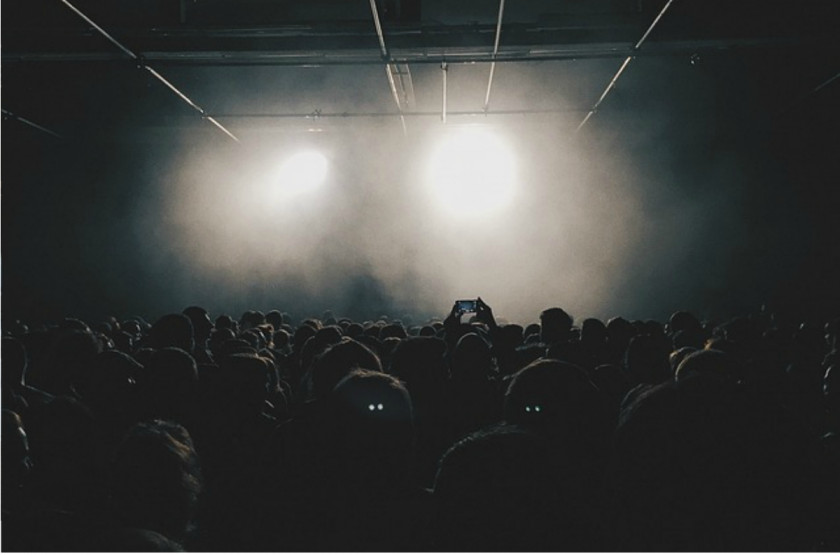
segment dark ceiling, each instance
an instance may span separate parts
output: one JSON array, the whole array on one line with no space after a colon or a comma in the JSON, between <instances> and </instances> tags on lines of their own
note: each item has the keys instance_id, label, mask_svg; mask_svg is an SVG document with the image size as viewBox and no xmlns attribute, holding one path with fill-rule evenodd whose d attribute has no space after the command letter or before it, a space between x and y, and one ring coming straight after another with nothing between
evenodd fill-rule
<instances>
[{"instance_id":1,"label":"dark ceiling","mask_svg":"<svg viewBox=\"0 0 840 555\"><path fill-rule=\"evenodd\" d=\"M753 86L726 100L754 102L757 90L768 110L783 112L840 71L840 37L835 0L805 0L794 3L718 0L675 0L638 50L634 48L666 4L663 0L507 1L495 58L493 54L499 1L389 0L377 2L386 54L382 53L369 1L337 0L288 1L284 0L73 0L71 4L131 53L110 42L62 0L32 0L2 4L3 111L15 126L3 125L5 134L30 121L66 138L94 133L135 138L152 131L155 137L174 129L222 133L142 66L151 68L232 133L245 136L254 127L292 129L318 115L321 124L374 121L400 125L397 115L402 110L408 128L418 119L441 118L443 94L441 63L447 62L447 110L450 117L468 114L513 115L544 122L547 115L574 130L594 106L628 54L635 58L617 83L618 99L605 98L595 120L639 108L638 102L680 106L680 87L704 87L695 77L698 73L744 72ZM387 60L393 61L398 107L384 71ZM497 59L489 102L485 107L491 60Z\"/></svg>"}]
</instances>

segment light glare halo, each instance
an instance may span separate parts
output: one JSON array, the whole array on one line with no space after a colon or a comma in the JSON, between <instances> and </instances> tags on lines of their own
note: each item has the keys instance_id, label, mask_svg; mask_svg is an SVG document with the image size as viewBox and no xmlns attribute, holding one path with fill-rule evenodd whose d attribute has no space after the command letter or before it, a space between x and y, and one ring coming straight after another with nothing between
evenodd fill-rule
<instances>
[{"instance_id":1,"label":"light glare halo","mask_svg":"<svg viewBox=\"0 0 840 555\"><path fill-rule=\"evenodd\" d=\"M309 191L316 188L323 183L326 177L328 168L328 161L324 155L316 151L302 151L293 155L284 162L279 171L277 182L280 189L287 194L295 194Z\"/></svg>"},{"instance_id":2,"label":"light glare halo","mask_svg":"<svg viewBox=\"0 0 840 555\"><path fill-rule=\"evenodd\" d=\"M473 128L460 130L444 138L432 154L429 175L431 188L442 207L455 215L478 216L494 212L508 205L513 198L515 177L515 164L511 150L500 138L486 130Z\"/></svg>"}]
</instances>

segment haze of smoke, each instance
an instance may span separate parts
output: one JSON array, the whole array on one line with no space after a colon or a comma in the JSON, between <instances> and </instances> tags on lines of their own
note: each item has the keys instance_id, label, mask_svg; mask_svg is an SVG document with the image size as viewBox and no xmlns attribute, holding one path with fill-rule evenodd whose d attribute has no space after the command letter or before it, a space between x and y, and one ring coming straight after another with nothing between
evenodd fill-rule
<instances>
[{"instance_id":1,"label":"haze of smoke","mask_svg":"<svg viewBox=\"0 0 840 555\"><path fill-rule=\"evenodd\" d=\"M275 142L255 141L236 149L196 148L182 155L161 207L162 231L157 246L183 260L190 273L201 276L196 295L231 301L295 303L314 314L331 307L321 303L353 305L354 280L368 279L379 288L389 309L443 315L455 299L480 296L493 306L498 316L514 321L533 321L547 306L562 306L576 315L607 318L623 311L642 313L678 296L667 290L674 281L685 299L721 278L710 271L683 282L673 273L702 235L706 244L714 244L716 220L731 218L731 206L721 188L704 198L682 195L693 184L670 170L672 151L651 154L650 144L661 139L668 122L644 122L648 135L636 141L650 145L635 149L606 140L597 142L575 139L566 121L552 120L555 125L500 125L517 151L520 183L511 211L484 220L454 219L436 205L424 180L424 162L432 132L415 122L408 137L402 137L398 125L336 127L321 135L287 134ZM273 199L274 169L302 138L311 145L321 143L331 160L331 176L321 190L289 199ZM524 88L530 96L540 94L537 85Z\"/></svg>"}]
</instances>

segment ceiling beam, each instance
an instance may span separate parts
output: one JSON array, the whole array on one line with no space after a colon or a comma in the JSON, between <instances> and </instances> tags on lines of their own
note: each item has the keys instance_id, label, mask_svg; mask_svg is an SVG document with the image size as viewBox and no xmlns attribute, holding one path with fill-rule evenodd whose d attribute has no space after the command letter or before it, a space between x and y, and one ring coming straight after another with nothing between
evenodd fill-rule
<instances>
[{"instance_id":1,"label":"ceiling beam","mask_svg":"<svg viewBox=\"0 0 840 555\"><path fill-rule=\"evenodd\" d=\"M712 39L659 41L654 44L648 44L643 50L635 51L630 43L605 42L581 44L551 43L509 47L493 56L488 50L471 47L424 47L390 50L390 57L394 62L404 64L464 64L502 62L532 62L586 59L622 59L630 55L634 57L689 56L694 53L706 54L739 50L777 49L784 50L793 46L820 51L837 50L840 46L840 35L832 38L816 38L809 40L784 38ZM381 65L383 61L379 50L364 49L330 50L199 50L143 51L141 55L146 62L153 62L157 65L212 66L259 65L270 66L294 66ZM126 61L124 56L114 52L10 52L6 48L2 55L2 64L76 63L100 63Z\"/></svg>"},{"instance_id":2,"label":"ceiling beam","mask_svg":"<svg viewBox=\"0 0 840 555\"><path fill-rule=\"evenodd\" d=\"M114 45L133 61L139 67L147 71L156 79L177 95L181 99L200 114L202 118L208 121L236 142L240 142L238 138L215 119L207 114L205 110L193 101L158 72L146 64L144 58L125 46L115 38L67 0L61 0L68 8L90 25L101 35Z\"/></svg>"},{"instance_id":3,"label":"ceiling beam","mask_svg":"<svg viewBox=\"0 0 840 555\"><path fill-rule=\"evenodd\" d=\"M496 30L490 70L484 103L484 111L487 112L489 108L491 89L495 71L497 54L498 54L503 17L505 0L500 0Z\"/></svg>"},{"instance_id":4,"label":"ceiling beam","mask_svg":"<svg viewBox=\"0 0 840 555\"><path fill-rule=\"evenodd\" d=\"M385 68L390 90L395 101L400 117L403 133L407 135L407 129L403 112L403 108L399 93L398 93L394 76L395 73L392 61L385 43L384 36L376 4L376 0L370 0L370 5L381 53L381 57L385 62Z\"/></svg>"},{"instance_id":5,"label":"ceiling beam","mask_svg":"<svg viewBox=\"0 0 840 555\"><path fill-rule=\"evenodd\" d=\"M10 119L11 120L17 121L44 133L48 134L61 140L62 136L56 132L19 115L11 112L5 109L0 110L0 111L4 120Z\"/></svg>"},{"instance_id":6,"label":"ceiling beam","mask_svg":"<svg viewBox=\"0 0 840 555\"><path fill-rule=\"evenodd\" d=\"M628 55L597 101L578 126L575 132L579 132L596 112L609 93L615 86L620 77L634 57L633 55ZM633 47L633 53L638 52L643 44L659 22L674 0L668 0L646 31Z\"/></svg>"}]
</instances>

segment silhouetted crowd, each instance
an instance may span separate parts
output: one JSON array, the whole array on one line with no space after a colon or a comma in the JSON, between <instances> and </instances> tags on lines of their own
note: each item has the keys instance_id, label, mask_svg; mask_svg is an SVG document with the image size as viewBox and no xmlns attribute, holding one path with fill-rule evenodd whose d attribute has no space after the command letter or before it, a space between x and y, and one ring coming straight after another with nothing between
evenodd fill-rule
<instances>
[{"instance_id":1,"label":"silhouetted crowd","mask_svg":"<svg viewBox=\"0 0 840 555\"><path fill-rule=\"evenodd\" d=\"M15 551L840 551L840 338L840 321L800 324L763 312L716 323L703 322L688 312L675 312L667 322L587 319L576 323L562 308L548 308L529 326L497 322L490 307L479 299L475 313L461 314L457 303L447 318L420 324L388 318L358 322L328 313L293 324L287 313L247 311L238 320L193 306L154 321L110 318L93 326L72 317L51 325L17 323L2 332L2 550Z\"/></svg>"}]
</instances>

